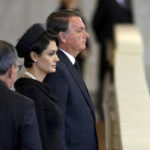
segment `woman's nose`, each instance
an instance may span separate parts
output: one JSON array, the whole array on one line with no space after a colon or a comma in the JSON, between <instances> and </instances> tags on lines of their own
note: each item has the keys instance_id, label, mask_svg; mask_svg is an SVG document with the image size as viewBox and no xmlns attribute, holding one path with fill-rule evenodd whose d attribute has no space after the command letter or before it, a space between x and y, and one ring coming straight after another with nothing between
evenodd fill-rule
<instances>
[{"instance_id":1,"label":"woman's nose","mask_svg":"<svg viewBox=\"0 0 150 150\"><path fill-rule=\"evenodd\" d=\"M57 53L55 58L56 62L60 61L59 60L58 55L57 57Z\"/></svg>"}]
</instances>

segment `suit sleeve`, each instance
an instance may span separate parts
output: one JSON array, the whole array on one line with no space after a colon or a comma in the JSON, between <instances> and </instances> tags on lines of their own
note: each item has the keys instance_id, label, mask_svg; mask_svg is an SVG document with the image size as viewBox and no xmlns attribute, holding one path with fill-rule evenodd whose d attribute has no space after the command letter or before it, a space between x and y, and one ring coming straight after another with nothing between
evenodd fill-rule
<instances>
[{"instance_id":1,"label":"suit sleeve","mask_svg":"<svg viewBox=\"0 0 150 150\"><path fill-rule=\"evenodd\" d=\"M21 128L20 130L21 134L20 132L21 140L21 150L42 150L41 140L40 138L39 131L38 127L37 120L35 112L34 103L32 101L28 101L30 102L26 104L26 108L24 112L24 116L22 122Z\"/></svg>"},{"instance_id":2,"label":"suit sleeve","mask_svg":"<svg viewBox=\"0 0 150 150\"><path fill-rule=\"evenodd\" d=\"M60 108L62 113L61 112L62 124L61 137L61 142L62 150L67 150L66 146L65 142L66 144L65 137L65 114L67 101L69 93L68 90L69 92L68 88L69 89L66 78L65 79L65 75L64 77L61 71L60 73L60 70L57 70L57 72L53 77L48 75L46 77L44 81L51 89L56 95L58 97L58 101L56 102L57 104Z\"/></svg>"}]
</instances>

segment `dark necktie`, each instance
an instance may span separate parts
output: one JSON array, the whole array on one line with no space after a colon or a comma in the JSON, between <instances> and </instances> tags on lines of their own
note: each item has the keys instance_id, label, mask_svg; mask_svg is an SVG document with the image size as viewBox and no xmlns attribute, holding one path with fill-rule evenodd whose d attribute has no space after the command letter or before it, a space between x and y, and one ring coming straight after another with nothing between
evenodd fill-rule
<instances>
[{"instance_id":1,"label":"dark necktie","mask_svg":"<svg viewBox=\"0 0 150 150\"><path fill-rule=\"evenodd\" d=\"M84 81L82 77L82 75L79 64L77 60L75 60L75 62L74 67L77 72L79 76L80 85L82 85L83 89L85 89L88 96L89 98L90 96L88 90ZM91 99L90 102L91 104ZM93 105L92 103L91 105Z\"/></svg>"},{"instance_id":2,"label":"dark necktie","mask_svg":"<svg viewBox=\"0 0 150 150\"><path fill-rule=\"evenodd\" d=\"M80 70L79 65L76 59L75 62L74 66L76 70Z\"/></svg>"},{"instance_id":3,"label":"dark necktie","mask_svg":"<svg viewBox=\"0 0 150 150\"><path fill-rule=\"evenodd\" d=\"M79 64L77 60L75 60L74 68L80 73L81 73Z\"/></svg>"}]
</instances>

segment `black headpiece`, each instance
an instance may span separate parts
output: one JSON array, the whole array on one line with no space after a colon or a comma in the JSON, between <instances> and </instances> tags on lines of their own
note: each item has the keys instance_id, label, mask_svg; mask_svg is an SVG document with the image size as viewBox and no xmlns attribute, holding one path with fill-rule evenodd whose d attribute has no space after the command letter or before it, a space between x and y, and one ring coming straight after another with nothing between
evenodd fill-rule
<instances>
[{"instance_id":1,"label":"black headpiece","mask_svg":"<svg viewBox=\"0 0 150 150\"><path fill-rule=\"evenodd\" d=\"M18 53L19 58L20 57L25 57L26 53L29 52L30 48L31 50L31 47L35 42L42 34L46 32L45 26L43 24L37 23L33 25L32 25L19 40L16 46L16 49Z\"/></svg>"}]
</instances>

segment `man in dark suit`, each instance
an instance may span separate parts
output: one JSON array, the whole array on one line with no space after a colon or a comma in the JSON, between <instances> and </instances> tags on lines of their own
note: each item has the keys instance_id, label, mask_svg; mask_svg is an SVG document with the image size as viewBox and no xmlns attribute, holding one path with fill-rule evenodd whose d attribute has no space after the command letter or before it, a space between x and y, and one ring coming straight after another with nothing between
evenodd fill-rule
<instances>
[{"instance_id":1,"label":"man in dark suit","mask_svg":"<svg viewBox=\"0 0 150 150\"><path fill-rule=\"evenodd\" d=\"M12 88L13 84L16 79L17 72L16 57L14 47L10 44L4 41L0 41L0 150L42 150L42 148L36 119L34 105L33 101L9 89L10 88Z\"/></svg>"},{"instance_id":2,"label":"man in dark suit","mask_svg":"<svg viewBox=\"0 0 150 150\"><path fill-rule=\"evenodd\" d=\"M52 75L46 75L45 81L50 88L54 91L59 98L58 104L62 110L63 128L61 135L63 147L63 150L97 150L98 148L97 137L95 123L95 114L93 105L86 86L83 80L78 67L75 62L76 62L75 58L76 58L78 54L86 48L86 41L89 36L85 29L85 26L83 22L79 13L75 11L67 10L61 10L53 13L47 18L46 24L47 28L50 33L58 35L59 41L59 45L58 56L60 60L57 66L56 73Z\"/></svg>"},{"instance_id":3,"label":"man in dark suit","mask_svg":"<svg viewBox=\"0 0 150 150\"><path fill-rule=\"evenodd\" d=\"M97 105L101 121L102 120L104 120L103 112L102 107L103 100L104 88L105 82L104 84L106 73L109 72L110 72L111 78L112 80L110 81L113 81L113 52L115 48L114 28L115 25L118 24L127 23L131 23L133 22L132 13L131 0L98 0L97 8L96 9L93 17L92 24L96 39L98 42L100 48L99 53L99 61L98 77L99 83L98 92L98 98Z\"/></svg>"}]
</instances>

